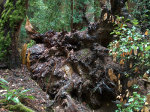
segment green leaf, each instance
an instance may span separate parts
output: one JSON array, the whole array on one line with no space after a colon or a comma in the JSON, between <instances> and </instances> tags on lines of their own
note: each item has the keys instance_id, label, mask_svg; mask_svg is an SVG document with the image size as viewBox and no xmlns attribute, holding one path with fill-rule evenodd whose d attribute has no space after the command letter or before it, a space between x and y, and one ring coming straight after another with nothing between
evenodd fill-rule
<instances>
[{"instance_id":1,"label":"green leaf","mask_svg":"<svg viewBox=\"0 0 150 112\"><path fill-rule=\"evenodd\" d=\"M16 97L12 98L12 101L16 103L20 103L19 99L17 98L19 97Z\"/></svg>"},{"instance_id":2,"label":"green leaf","mask_svg":"<svg viewBox=\"0 0 150 112\"><path fill-rule=\"evenodd\" d=\"M5 80L1 78L0 79L0 83L3 84L7 84L9 83Z\"/></svg>"},{"instance_id":3,"label":"green leaf","mask_svg":"<svg viewBox=\"0 0 150 112\"><path fill-rule=\"evenodd\" d=\"M134 98L131 98L127 101L129 102L133 102L134 100Z\"/></svg>"},{"instance_id":4,"label":"green leaf","mask_svg":"<svg viewBox=\"0 0 150 112\"><path fill-rule=\"evenodd\" d=\"M6 85L0 85L3 89L8 90L10 88Z\"/></svg>"},{"instance_id":5,"label":"green leaf","mask_svg":"<svg viewBox=\"0 0 150 112\"><path fill-rule=\"evenodd\" d=\"M29 89L25 89L27 90L22 90L21 93L25 93L31 90Z\"/></svg>"},{"instance_id":6,"label":"green leaf","mask_svg":"<svg viewBox=\"0 0 150 112\"><path fill-rule=\"evenodd\" d=\"M150 46L148 46L144 49L147 51L149 51L150 50Z\"/></svg>"},{"instance_id":7,"label":"green leaf","mask_svg":"<svg viewBox=\"0 0 150 112\"><path fill-rule=\"evenodd\" d=\"M13 95L11 94L10 94L7 99L8 100L10 100L11 99Z\"/></svg>"},{"instance_id":8,"label":"green leaf","mask_svg":"<svg viewBox=\"0 0 150 112\"><path fill-rule=\"evenodd\" d=\"M30 95L25 95L24 98L28 98L32 100L36 98L35 97Z\"/></svg>"}]
</instances>

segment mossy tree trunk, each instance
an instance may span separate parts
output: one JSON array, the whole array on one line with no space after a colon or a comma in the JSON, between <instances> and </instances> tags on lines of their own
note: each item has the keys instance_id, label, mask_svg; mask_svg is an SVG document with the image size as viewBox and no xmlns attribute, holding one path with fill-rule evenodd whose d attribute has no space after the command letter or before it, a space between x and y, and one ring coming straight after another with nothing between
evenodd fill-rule
<instances>
[{"instance_id":1,"label":"mossy tree trunk","mask_svg":"<svg viewBox=\"0 0 150 112\"><path fill-rule=\"evenodd\" d=\"M28 0L2 0L2 2L0 2L0 9L1 7L0 16L0 52L0 61L2 62L6 62L9 67L14 68L18 66L20 61L19 60L18 43L18 39L21 25L25 16L28 2Z\"/></svg>"}]
</instances>

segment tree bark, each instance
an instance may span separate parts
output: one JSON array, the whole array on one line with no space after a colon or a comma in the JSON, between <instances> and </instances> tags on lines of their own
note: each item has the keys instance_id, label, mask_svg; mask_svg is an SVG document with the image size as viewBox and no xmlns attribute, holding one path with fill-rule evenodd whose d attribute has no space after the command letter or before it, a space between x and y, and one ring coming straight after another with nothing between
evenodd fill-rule
<instances>
[{"instance_id":1,"label":"tree bark","mask_svg":"<svg viewBox=\"0 0 150 112\"><path fill-rule=\"evenodd\" d=\"M26 12L28 1L29 0L3 0L0 5L2 10L0 10L0 24L1 22L0 29L0 52L0 61L5 62L7 62L7 65L12 68L14 68L18 66L20 66L19 54L18 49L18 39L21 25L24 19Z\"/></svg>"}]
</instances>

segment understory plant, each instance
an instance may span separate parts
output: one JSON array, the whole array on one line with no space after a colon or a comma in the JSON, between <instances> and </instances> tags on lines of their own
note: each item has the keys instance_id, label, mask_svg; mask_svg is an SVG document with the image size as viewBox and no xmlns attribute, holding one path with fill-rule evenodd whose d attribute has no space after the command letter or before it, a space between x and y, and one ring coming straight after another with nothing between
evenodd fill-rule
<instances>
[{"instance_id":1,"label":"understory plant","mask_svg":"<svg viewBox=\"0 0 150 112\"><path fill-rule=\"evenodd\" d=\"M129 3L132 5L129 5L130 10L131 8L131 13L133 16L134 17L138 20L142 30L143 31L148 28L149 30L150 26L150 15L149 17L150 13L150 4L149 6L150 2L149 0L129 0Z\"/></svg>"},{"instance_id":2,"label":"understory plant","mask_svg":"<svg viewBox=\"0 0 150 112\"><path fill-rule=\"evenodd\" d=\"M27 45L28 48L33 47L31 46L35 45L36 42L34 40L30 40L30 41Z\"/></svg>"},{"instance_id":3,"label":"understory plant","mask_svg":"<svg viewBox=\"0 0 150 112\"><path fill-rule=\"evenodd\" d=\"M8 104L9 103L13 103L20 104L21 103L20 100L25 98L34 99L34 97L32 96L26 95L27 92L31 90L29 89L28 89L23 90L23 88L15 89L11 90L8 85L8 82L5 80L1 78L0 79L0 87L6 91L6 93L0 95L4 97L5 98L1 100L2 102Z\"/></svg>"},{"instance_id":4,"label":"understory plant","mask_svg":"<svg viewBox=\"0 0 150 112\"><path fill-rule=\"evenodd\" d=\"M138 20L134 19L130 20L125 20L124 17L117 17L116 22L116 27L111 34L117 38L112 42L111 42L109 46L110 48L110 55L114 56L113 57L113 61L120 63L121 66L125 68L126 68L126 70L124 74L128 77L135 77L142 76L146 74L146 77L150 77L149 75L150 73L150 49L150 42L149 29L145 30L145 31L143 34L141 31ZM129 96L128 102L124 104L123 102L122 102L117 105L118 109L117 108L116 112L131 112L138 111L142 110L145 106L146 97L136 92L133 92L131 96Z\"/></svg>"},{"instance_id":5,"label":"understory plant","mask_svg":"<svg viewBox=\"0 0 150 112\"><path fill-rule=\"evenodd\" d=\"M125 62L128 69L129 69L128 74L137 73L139 74L142 73L149 72L150 65L150 61L147 60L150 60L150 38L149 33L150 33L148 29L146 30L144 34L142 34L139 27L138 22L136 19L130 20L124 20L124 18L122 17L117 17L117 27L112 31L114 32L110 33L116 36L116 40L113 41L110 45L110 53L113 57L114 61L118 60L121 65L125 65Z\"/></svg>"},{"instance_id":6,"label":"understory plant","mask_svg":"<svg viewBox=\"0 0 150 112\"><path fill-rule=\"evenodd\" d=\"M117 103L118 110L117 108L116 112L132 112L139 111L143 109L146 101L146 97L137 93L138 92L133 92L133 95L129 97L128 102L125 104L122 103L118 104Z\"/></svg>"}]
</instances>

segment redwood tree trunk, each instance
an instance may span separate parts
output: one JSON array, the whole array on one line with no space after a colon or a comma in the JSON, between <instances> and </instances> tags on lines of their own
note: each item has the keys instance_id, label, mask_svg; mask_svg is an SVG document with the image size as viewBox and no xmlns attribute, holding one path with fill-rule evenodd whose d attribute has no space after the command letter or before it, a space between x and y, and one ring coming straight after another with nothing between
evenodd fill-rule
<instances>
[{"instance_id":1,"label":"redwood tree trunk","mask_svg":"<svg viewBox=\"0 0 150 112\"><path fill-rule=\"evenodd\" d=\"M0 46L0 61L2 62L6 62L8 67L14 68L20 65L19 62L20 62L19 58L18 45L18 39L21 25L25 16L28 2L28 0L2 0L2 2L0 2L1 9L0 12Z\"/></svg>"}]
</instances>

